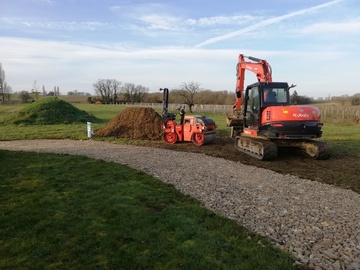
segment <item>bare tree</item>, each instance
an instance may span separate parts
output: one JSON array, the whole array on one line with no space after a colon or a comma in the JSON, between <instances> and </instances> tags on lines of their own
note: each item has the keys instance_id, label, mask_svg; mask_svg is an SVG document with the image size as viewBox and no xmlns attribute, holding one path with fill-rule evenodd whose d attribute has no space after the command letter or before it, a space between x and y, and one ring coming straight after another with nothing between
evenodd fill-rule
<instances>
[{"instance_id":1,"label":"bare tree","mask_svg":"<svg viewBox=\"0 0 360 270\"><path fill-rule=\"evenodd\" d=\"M2 103L4 103L5 97L4 98L5 92L5 72L2 67L2 65L0 62L0 91L1 99Z\"/></svg>"},{"instance_id":2,"label":"bare tree","mask_svg":"<svg viewBox=\"0 0 360 270\"><path fill-rule=\"evenodd\" d=\"M135 98L136 102L142 102L149 91L149 89L148 88L141 85L137 85L136 88L136 93Z\"/></svg>"},{"instance_id":3,"label":"bare tree","mask_svg":"<svg viewBox=\"0 0 360 270\"><path fill-rule=\"evenodd\" d=\"M36 80L33 82L33 83L31 91L33 93L35 93L39 91L39 87Z\"/></svg>"},{"instance_id":4,"label":"bare tree","mask_svg":"<svg viewBox=\"0 0 360 270\"><path fill-rule=\"evenodd\" d=\"M2 103L5 103L5 101L10 101L11 93L12 93L12 89L10 85L8 85L5 79L5 72L3 68L2 69L2 64L0 63L0 98Z\"/></svg>"},{"instance_id":5,"label":"bare tree","mask_svg":"<svg viewBox=\"0 0 360 270\"><path fill-rule=\"evenodd\" d=\"M108 92L108 90L105 85L105 79L100 79L95 83L93 85L94 89L96 94L101 96L102 101L107 104L110 100L111 93Z\"/></svg>"},{"instance_id":6,"label":"bare tree","mask_svg":"<svg viewBox=\"0 0 360 270\"><path fill-rule=\"evenodd\" d=\"M121 82L118 81L114 79L100 79L95 83L93 85L96 94L101 96L103 102L107 104L111 103L112 102L116 102L117 96L118 98L118 93L120 90Z\"/></svg>"},{"instance_id":7,"label":"bare tree","mask_svg":"<svg viewBox=\"0 0 360 270\"><path fill-rule=\"evenodd\" d=\"M54 96L60 96L59 86L54 86L54 91L51 91L45 95Z\"/></svg>"},{"instance_id":8,"label":"bare tree","mask_svg":"<svg viewBox=\"0 0 360 270\"><path fill-rule=\"evenodd\" d=\"M118 97L119 93L121 90L121 82L118 81L114 79L109 80L109 79L105 81L107 81L107 85L111 88L113 93L112 96L112 100L114 104L117 102Z\"/></svg>"},{"instance_id":9,"label":"bare tree","mask_svg":"<svg viewBox=\"0 0 360 270\"><path fill-rule=\"evenodd\" d=\"M9 86L5 80L4 86L3 97L3 101L10 102L11 98L12 91L12 87L10 85Z\"/></svg>"},{"instance_id":10,"label":"bare tree","mask_svg":"<svg viewBox=\"0 0 360 270\"><path fill-rule=\"evenodd\" d=\"M23 103L27 103L28 100L32 100L32 98L28 91L21 91L19 94L19 96Z\"/></svg>"},{"instance_id":11,"label":"bare tree","mask_svg":"<svg viewBox=\"0 0 360 270\"><path fill-rule=\"evenodd\" d=\"M127 102L135 103L137 102L141 102L143 101L145 96L149 91L149 89L148 88L141 85L136 85L132 83L125 83L122 88L121 86L121 91L123 94L124 100Z\"/></svg>"},{"instance_id":12,"label":"bare tree","mask_svg":"<svg viewBox=\"0 0 360 270\"><path fill-rule=\"evenodd\" d=\"M203 90L199 91L196 97L196 103L199 104L214 104L221 105L228 104L232 104L234 103L233 98L234 98L234 94L229 92L225 90L221 91ZM227 104L228 100L231 100L231 102Z\"/></svg>"},{"instance_id":13,"label":"bare tree","mask_svg":"<svg viewBox=\"0 0 360 270\"><path fill-rule=\"evenodd\" d=\"M134 103L135 101L136 89L135 84L131 83L125 83L121 88L121 92L122 92L124 97L124 101Z\"/></svg>"},{"instance_id":14,"label":"bare tree","mask_svg":"<svg viewBox=\"0 0 360 270\"><path fill-rule=\"evenodd\" d=\"M162 101L163 95L164 94L160 92L156 92L154 93L147 93L143 100L142 100L143 102L152 103L161 103Z\"/></svg>"},{"instance_id":15,"label":"bare tree","mask_svg":"<svg viewBox=\"0 0 360 270\"><path fill-rule=\"evenodd\" d=\"M192 108L194 105L194 98L196 94L200 91L200 86L201 84L197 82L192 81L188 83L182 83L178 92L178 96L179 95L184 98L184 103L189 106L189 111L192 112Z\"/></svg>"}]
</instances>

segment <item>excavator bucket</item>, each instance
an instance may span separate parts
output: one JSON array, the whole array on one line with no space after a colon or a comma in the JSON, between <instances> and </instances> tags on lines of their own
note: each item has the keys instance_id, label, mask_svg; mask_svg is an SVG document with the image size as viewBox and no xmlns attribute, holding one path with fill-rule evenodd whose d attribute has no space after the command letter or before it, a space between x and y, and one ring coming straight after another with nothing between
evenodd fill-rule
<instances>
[{"instance_id":1,"label":"excavator bucket","mask_svg":"<svg viewBox=\"0 0 360 270\"><path fill-rule=\"evenodd\" d=\"M233 112L229 112L226 116L226 120L227 126L231 127L232 126L243 126L243 119L240 113L241 112L234 111Z\"/></svg>"}]
</instances>

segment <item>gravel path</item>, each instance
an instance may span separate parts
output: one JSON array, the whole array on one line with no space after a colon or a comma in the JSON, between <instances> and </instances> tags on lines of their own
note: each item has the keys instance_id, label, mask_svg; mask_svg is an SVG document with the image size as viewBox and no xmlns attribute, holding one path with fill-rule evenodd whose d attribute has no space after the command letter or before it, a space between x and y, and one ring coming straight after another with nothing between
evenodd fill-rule
<instances>
[{"instance_id":1,"label":"gravel path","mask_svg":"<svg viewBox=\"0 0 360 270\"><path fill-rule=\"evenodd\" d=\"M89 140L80 141L68 140L33 140L31 141L0 141L0 149L71 154L87 156L93 158L120 163L145 172L173 185L180 191L197 199L206 207L237 221L244 226L255 232L268 237L276 245L290 252L296 259L298 264L303 264L315 269L360 269L360 195L351 191L289 175L282 175L272 171L201 154L179 152L162 149L113 144Z\"/></svg>"}]
</instances>

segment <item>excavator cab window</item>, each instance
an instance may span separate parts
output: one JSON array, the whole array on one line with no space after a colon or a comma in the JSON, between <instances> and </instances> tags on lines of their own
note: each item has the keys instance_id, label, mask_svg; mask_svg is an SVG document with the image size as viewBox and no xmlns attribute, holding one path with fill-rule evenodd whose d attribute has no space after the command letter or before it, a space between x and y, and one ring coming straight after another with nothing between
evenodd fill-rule
<instances>
[{"instance_id":1,"label":"excavator cab window","mask_svg":"<svg viewBox=\"0 0 360 270\"><path fill-rule=\"evenodd\" d=\"M270 106L270 105L274 106L279 105L283 105L288 103L288 99L287 88L277 87L279 88L269 87L265 87L263 90L263 95L264 105L266 106Z\"/></svg>"},{"instance_id":2,"label":"excavator cab window","mask_svg":"<svg viewBox=\"0 0 360 270\"><path fill-rule=\"evenodd\" d=\"M246 90L247 100L246 109L246 124L247 126L255 129L258 128L259 117L260 97L259 92L259 88L256 84L255 86L247 88Z\"/></svg>"},{"instance_id":3,"label":"excavator cab window","mask_svg":"<svg viewBox=\"0 0 360 270\"><path fill-rule=\"evenodd\" d=\"M264 94L264 98L265 102L270 102L268 103L272 102L271 103L277 102L277 93L273 90L275 89L270 88L269 89L265 89Z\"/></svg>"}]
</instances>

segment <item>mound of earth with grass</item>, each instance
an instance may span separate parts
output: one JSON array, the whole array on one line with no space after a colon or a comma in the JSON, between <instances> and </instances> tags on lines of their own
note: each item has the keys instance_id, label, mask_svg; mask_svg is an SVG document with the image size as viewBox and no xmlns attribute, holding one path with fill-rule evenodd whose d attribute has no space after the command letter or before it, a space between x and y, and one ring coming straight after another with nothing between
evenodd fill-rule
<instances>
[{"instance_id":1,"label":"mound of earth with grass","mask_svg":"<svg viewBox=\"0 0 360 270\"><path fill-rule=\"evenodd\" d=\"M100 120L95 117L91 115L86 112L79 109L67 102L56 97L52 98L46 98L39 101L34 102L27 106L9 119L8 122L15 124L36 125L68 124L77 123L85 123L88 121L93 122L97 122Z\"/></svg>"},{"instance_id":2,"label":"mound of earth with grass","mask_svg":"<svg viewBox=\"0 0 360 270\"><path fill-rule=\"evenodd\" d=\"M161 138L162 131L161 127L162 121L161 117L154 109L150 108L127 108L116 116L104 127L94 131L94 136L109 137L127 138L140 139L157 140Z\"/></svg>"}]
</instances>

